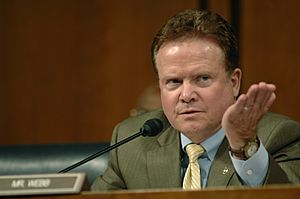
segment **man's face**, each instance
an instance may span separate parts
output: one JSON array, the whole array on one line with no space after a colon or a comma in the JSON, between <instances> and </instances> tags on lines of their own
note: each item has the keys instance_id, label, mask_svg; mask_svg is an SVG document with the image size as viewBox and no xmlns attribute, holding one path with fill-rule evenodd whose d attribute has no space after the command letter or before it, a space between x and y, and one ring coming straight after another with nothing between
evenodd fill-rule
<instances>
[{"instance_id":1,"label":"man's face","mask_svg":"<svg viewBox=\"0 0 300 199\"><path fill-rule=\"evenodd\" d=\"M240 84L241 72L238 68L230 74L225 70L225 57L223 52L214 40L206 38L190 38L187 39L171 41L164 44L161 47L156 57L156 62L158 73L161 92L161 99L163 110L172 126L182 132L190 138L195 140L202 141L206 139L220 129L222 117L227 108L235 102L235 98L238 94Z\"/></svg>"}]
</instances>

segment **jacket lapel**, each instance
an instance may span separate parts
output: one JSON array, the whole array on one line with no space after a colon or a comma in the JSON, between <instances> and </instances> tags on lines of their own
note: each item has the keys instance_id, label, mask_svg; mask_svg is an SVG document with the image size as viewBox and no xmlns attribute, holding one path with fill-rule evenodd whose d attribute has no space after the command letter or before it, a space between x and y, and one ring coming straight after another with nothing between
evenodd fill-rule
<instances>
[{"instance_id":1,"label":"jacket lapel","mask_svg":"<svg viewBox=\"0 0 300 199\"><path fill-rule=\"evenodd\" d=\"M225 137L212 163L209 174L208 178L208 182L207 186L210 187L220 186L229 185L235 171L234 167L230 158L228 150L228 142L226 138Z\"/></svg>"},{"instance_id":2,"label":"jacket lapel","mask_svg":"<svg viewBox=\"0 0 300 199\"><path fill-rule=\"evenodd\" d=\"M147 152L147 166L148 176L150 184L150 188L163 188L180 187L181 183L180 174L180 149L179 132L170 126L161 134L161 135L157 140L159 145L152 150Z\"/></svg>"}]
</instances>

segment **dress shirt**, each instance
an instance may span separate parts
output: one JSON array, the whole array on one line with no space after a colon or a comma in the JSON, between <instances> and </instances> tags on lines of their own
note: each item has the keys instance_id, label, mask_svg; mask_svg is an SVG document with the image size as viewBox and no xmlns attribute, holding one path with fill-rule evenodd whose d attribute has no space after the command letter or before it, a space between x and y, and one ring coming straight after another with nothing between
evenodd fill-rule
<instances>
[{"instance_id":1,"label":"dress shirt","mask_svg":"<svg viewBox=\"0 0 300 199\"><path fill-rule=\"evenodd\" d=\"M242 180L242 183L246 185L251 185L253 186L262 184L265 177L267 173L269 163L268 154L265 148L261 142L259 149L253 156L247 160L239 160L235 158L230 154L231 159L237 173ZM203 187L207 187L207 181L209 172L212 162L214 159L218 149L222 142L225 135L222 127L219 131L201 143L201 146L204 148L205 152L198 160L201 170L201 183ZM185 146L193 142L187 137L181 133L181 137L180 135L182 149L184 152L182 163L182 179L189 162L188 157L185 151Z\"/></svg>"}]
</instances>

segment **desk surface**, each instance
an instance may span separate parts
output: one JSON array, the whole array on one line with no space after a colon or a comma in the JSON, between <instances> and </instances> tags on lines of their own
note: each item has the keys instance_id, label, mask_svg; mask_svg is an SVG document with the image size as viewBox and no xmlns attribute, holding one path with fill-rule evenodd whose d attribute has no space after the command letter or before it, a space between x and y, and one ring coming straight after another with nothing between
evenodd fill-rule
<instances>
[{"instance_id":1,"label":"desk surface","mask_svg":"<svg viewBox=\"0 0 300 199\"><path fill-rule=\"evenodd\" d=\"M260 188L235 188L219 189L221 188L213 189L212 188L208 189L199 191L183 191L180 189L167 189L161 190L157 189L153 190L145 190L125 191L101 192L83 192L79 194L73 195L60 195L34 196L14 197L16 198L25 199L23 198L40 199L100 199L136 199L140 198L147 199L169 199L173 198L180 199L190 199L194 198L209 199L214 199L218 198L223 199L264 199L268 198L273 199L291 199L300 198L300 185L292 185L288 186L271 186Z\"/></svg>"}]
</instances>

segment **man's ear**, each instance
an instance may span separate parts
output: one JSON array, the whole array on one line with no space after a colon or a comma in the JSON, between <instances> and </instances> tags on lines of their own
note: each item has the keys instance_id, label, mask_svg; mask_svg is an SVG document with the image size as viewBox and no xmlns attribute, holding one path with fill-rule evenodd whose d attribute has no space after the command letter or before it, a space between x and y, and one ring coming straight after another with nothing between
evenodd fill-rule
<instances>
[{"instance_id":1,"label":"man's ear","mask_svg":"<svg viewBox=\"0 0 300 199\"><path fill-rule=\"evenodd\" d=\"M242 73L242 72L240 68L236 68L231 74L231 81L234 95L236 98L239 94L241 81Z\"/></svg>"}]
</instances>

